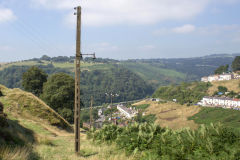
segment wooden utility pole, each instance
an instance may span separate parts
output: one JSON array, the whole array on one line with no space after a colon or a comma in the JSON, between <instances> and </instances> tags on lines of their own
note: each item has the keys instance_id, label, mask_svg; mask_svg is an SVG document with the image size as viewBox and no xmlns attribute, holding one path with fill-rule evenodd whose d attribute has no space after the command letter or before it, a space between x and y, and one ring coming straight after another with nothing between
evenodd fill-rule
<instances>
[{"instance_id":1,"label":"wooden utility pole","mask_svg":"<svg viewBox=\"0 0 240 160\"><path fill-rule=\"evenodd\" d=\"M82 57L81 50L81 8L80 6L74 9L78 10L77 11L76 16L77 14L77 27L76 44L76 49L75 72L75 111L74 115L75 135L75 152L78 153L80 152L80 107L81 109L80 104L80 62Z\"/></svg>"},{"instance_id":2,"label":"wooden utility pole","mask_svg":"<svg viewBox=\"0 0 240 160\"><path fill-rule=\"evenodd\" d=\"M92 105L93 107L93 96L91 96L91 100L90 111L90 130L93 126L93 113L91 112L93 112L92 108L93 110Z\"/></svg>"},{"instance_id":3,"label":"wooden utility pole","mask_svg":"<svg viewBox=\"0 0 240 160\"><path fill-rule=\"evenodd\" d=\"M80 73L81 75L80 67L80 63L83 55L92 56L94 60L95 59L96 59L95 53L91 54L82 54L81 51L81 7L79 6L73 9L78 10L76 11L78 12L73 14L77 15L77 24L76 43L76 49L75 72L75 107L74 118L75 142L75 151L76 153L80 153L80 112L81 108L80 103Z\"/></svg>"}]
</instances>

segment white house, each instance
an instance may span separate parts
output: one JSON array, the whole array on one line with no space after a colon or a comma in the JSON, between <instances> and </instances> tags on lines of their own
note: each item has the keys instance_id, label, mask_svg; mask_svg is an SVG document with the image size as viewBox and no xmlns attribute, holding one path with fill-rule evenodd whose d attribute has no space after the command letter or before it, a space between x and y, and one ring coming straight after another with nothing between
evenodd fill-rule
<instances>
[{"instance_id":1,"label":"white house","mask_svg":"<svg viewBox=\"0 0 240 160\"><path fill-rule=\"evenodd\" d=\"M119 110L122 115L129 119L130 119L136 116L137 112L136 110L130 109L122 105L117 105L117 109Z\"/></svg>"},{"instance_id":2,"label":"white house","mask_svg":"<svg viewBox=\"0 0 240 160\"><path fill-rule=\"evenodd\" d=\"M201 80L203 82L208 82L208 77L202 77Z\"/></svg>"},{"instance_id":3,"label":"white house","mask_svg":"<svg viewBox=\"0 0 240 160\"><path fill-rule=\"evenodd\" d=\"M206 97L208 96L204 97L203 98L198 104L204 106L220 107L227 108L240 108L240 100L238 99L225 98L219 97Z\"/></svg>"},{"instance_id":4,"label":"white house","mask_svg":"<svg viewBox=\"0 0 240 160\"><path fill-rule=\"evenodd\" d=\"M217 81L218 81L218 77L219 79L218 75L212 75L208 77L208 82Z\"/></svg>"},{"instance_id":5,"label":"white house","mask_svg":"<svg viewBox=\"0 0 240 160\"><path fill-rule=\"evenodd\" d=\"M207 77L203 77L202 76L201 81L206 82L221 81L225 81L229 80L234 79L234 75L232 74L224 74L226 73L219 75L211 75Z\"/></svg>"},{"instance_id":6,"label":"white house","mask_svg":"<svg viewBox=\"0 0 240 160\"><path fill-rule=\"evenodd\" d=\"M219 75L219 81L221 81L230 80L234 78L233 74L221 74L223 75Z\"/></svg>"}]
</instances>

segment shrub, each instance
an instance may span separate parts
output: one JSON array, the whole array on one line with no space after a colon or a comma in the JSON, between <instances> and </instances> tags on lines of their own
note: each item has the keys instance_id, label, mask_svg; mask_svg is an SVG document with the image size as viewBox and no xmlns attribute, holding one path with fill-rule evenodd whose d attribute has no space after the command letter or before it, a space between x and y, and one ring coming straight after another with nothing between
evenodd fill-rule
<instances>
[{"instance_id":1,"label":"shrub","mask_svg":"<svg viewBox=\"0 0 240 160\"><path fill-rule=\"evenodd\" d=\"M226 87L222 86L218 86L218 91L224 93L228 91L228 89Z\"/></svg>"},{"instance_id":2,"label":"shrub","mask_svg":"<svg viewBox=\"0 0 240 160\"><path fill-rule=\"evenodd\" d=\"M240 133L235 131L234 129L223 127L221 124L205 126L203 124L199 129L195 130L185 129L179 131L175 131L168 129L162 128L156 125L152 124L141 124L135 123L123 128L112 125L105 126L100 130L96 131L92 131L90 138L92 137L95 141L107 143L116 143L119 149L125 150L128 155L132 154L136 155L137 159L195 159L206 159L207 156L209 160L210 159L235 159L239 157L239 150L235 147L240 145L239 139L240 137Z\"/></svg>"}]
</instances>

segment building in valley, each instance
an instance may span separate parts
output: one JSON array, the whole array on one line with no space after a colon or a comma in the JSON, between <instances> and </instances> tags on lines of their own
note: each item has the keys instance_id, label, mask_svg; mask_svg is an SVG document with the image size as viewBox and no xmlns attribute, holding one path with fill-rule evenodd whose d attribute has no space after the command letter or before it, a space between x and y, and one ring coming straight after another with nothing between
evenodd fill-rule
<instances>
[{"instance_id":1,"label":"building in valley","mask_svg":"<svg viewBox=\"0 0 240 160\"><path fill-rule=\"evenodd\" d=\"M138 112L134 109L128 108L123 105L119 104L121 105L117 105L117 109L118 109L122 116L127 117L125 118L130 119L136 116Z\"/></svg>"},{"instance_id":2,"label":"building in valley","mask_svg":"<svg viewBox=\"0 0 240 160\"><path fill-rule=\"evenodd\" d=\"M211 75L207 77L202 77L201 80L202 82L206 82L221 81L226 81L231 80L235 78L234 74L229 73L225 74L226 73L219 75Z\"/></svg>"},{"instance_id":3,"label":"building in valley","mask_svg":"<svg viewBox=\"0 0 240 160\"><path fill-rule=\"evenodd\" d=\"M224 97L211 97L205 96L201 101L200 103L199 101L199 105L204 106L215 107L230 108L234 109L235 108L240 108L240 99L235 99Z\"/></svg>"}]
</instances>

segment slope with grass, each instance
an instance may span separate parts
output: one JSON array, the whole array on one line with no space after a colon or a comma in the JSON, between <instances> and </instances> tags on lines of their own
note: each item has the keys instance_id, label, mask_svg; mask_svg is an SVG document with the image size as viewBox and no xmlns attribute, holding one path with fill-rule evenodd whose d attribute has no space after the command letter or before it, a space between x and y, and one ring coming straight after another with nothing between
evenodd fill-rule
<instances>
[{"instance_id":1,"label":"slope with grass","mask_svg":"<svg viewBox=\"0 0 240 160\"><path fill-rule=\"evenodd\" d=\"M212 82L212 86L208 89L208 93L209 95L213 95L214 93L214 92L218 91L218 87L221 86L223 86L227 88L229 92L230 91L233 91L237 93L240 93L240 79L233 79L235 80L224 81L220 81Z\"/></svg>"},{"instance_id":2,"label":"slope with grass","mask_svg":"<svg viewBox=\"0 0 240 160\"><path fill-rule=\"evenodd\" d=\"M186 80L187 76L185 73L179 72L173 69L167 69L162 67L161 64L156 65L156 64L147 63L141 62L122 62L121 65L122 65L140 76L142 78L148 82L150 84L156 88L157 87L161 85L167 85L171 83L178 83Z\"/></svg>"},{"instance_id":3,"label":"slope with grass","mask_svg":"<svg viewBox=\"0 0 240 160\"><path fill-rule=\"evenodd\" d=\"M19 89L9 89L1 85L0 88L4 96L0 97L0 102L4 103L4 113L8 114L5 120L8 124L0 127L0 159L3 160L15 159L24 160L48 160L52 159L65 160L78 160L82 159L103 160L107 159L116 160L121 160L132 159L121 152L118 151L114 145L97 145L86 139L86 134L81 129L81 155L77 156L74 152L74 134L71 132L72 128L67 122L48 106L36 97L30 93L25 92Z\"/></svg>"},{"instance_id":4,"label":"slope with grass","mask_svg":"<svg viewBox=\"0 0 240 160\"><path fill-rule=\"evenodd\" d=\"M133 105L138 105L149 104L149 106L145 111L147 115L155 115L156 119L155 123L161 126L162 127L168 127L172 129L180 129L189 127L193 129L195 129L199 126L192 120L187 119L200 111L200 107L194 106L189 106L177 104L172 102L162 103L155 102L144 100Z\"/></svg>"},{"instance_id":5,"label":"slope with grass","mask_svg":"<svg viewBox=\"0 0 240 160\"><path fill-rule=\"evenodd\" d=\"M71 131L72 131L72 129L71 125L56 112L48 106L41 100L32 94L21 90L22 89L9 89L4 86L0 85L0 89L2 92L4 96L0 97L0 100L4 105L5 112L9 115L15 117L22 117L36 121L37 121L43 124L48 124L64 129Z\"/></svg>"},{"instance_id":6,"label":"slope with grass","mask_svg":"<svg viewBox=\"0 0 240 160\"><path fill-rule=\"evenodd\" d=\"M218 123L219 122L226 126L234 128L240 130L240 111L227 109L219 108L210 108L204 107L202 108L201 108L200 112L199 112L193 116L188 119L190 120L194 120L195 123L202 124Z\"/></svg>"}]
</instances>

